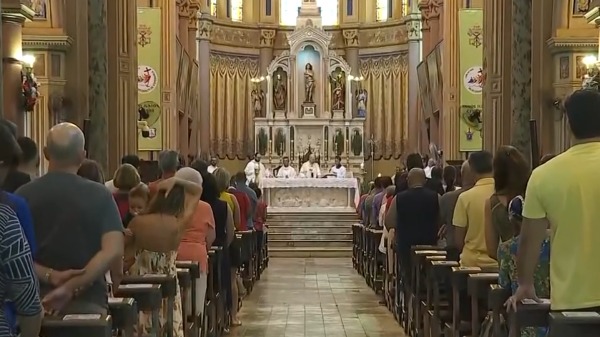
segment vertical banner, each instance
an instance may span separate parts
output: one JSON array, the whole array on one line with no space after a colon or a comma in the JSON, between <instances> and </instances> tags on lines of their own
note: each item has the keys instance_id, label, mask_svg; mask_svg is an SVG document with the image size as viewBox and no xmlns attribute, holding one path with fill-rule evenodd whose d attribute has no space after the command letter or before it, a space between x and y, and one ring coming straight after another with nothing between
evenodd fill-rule
<instances>
[{"instance_id":1,"label":"vertical banner","mask_svg":"<svg viewBox=\"0 0 600 337\"><path fill-rule=\"evenodd\" d=\"M482 122L483 118L482 103L482 93L485 80L483 69L483 11L479 9L464 9L459 11L459 78L461 82L460 88L459 133L459 151L466 152L478 151L482 150Z\"/></svg>"},{"instance_id":2,"label":"vertical banner","mask_svg":"<svg viewBox=\"0 0 600 337\"><path fill-rule=\"evenodd\" d=\"M162 93L161 76L162 72L161 65L161 8L144 8L138 7L137 12L137 25L138 69L137 68L138 88L138 150L143 151L155 151L162 150L162 139L163 135L162 124L161 93Z\"/></svg>"}]
</instances>

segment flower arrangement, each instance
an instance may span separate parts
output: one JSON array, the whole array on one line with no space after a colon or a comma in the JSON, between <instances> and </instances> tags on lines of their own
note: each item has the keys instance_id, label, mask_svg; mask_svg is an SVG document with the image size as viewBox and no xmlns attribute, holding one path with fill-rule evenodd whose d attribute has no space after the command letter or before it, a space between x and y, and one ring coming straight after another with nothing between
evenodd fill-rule
<instances>
[{"instance_id":1,"label":"flower arrangement","mask_svg":"<svg viewBox=\"0 0 600 337\"><path fill-rule=\"evenodd\" d=\"M38 98L39 94L38 88L39 86L33 73L31 70L28 69L24 72L22 72L22 93L23 107L24 111L29 112L33 111Z\"/></svg>"}]
</instances>

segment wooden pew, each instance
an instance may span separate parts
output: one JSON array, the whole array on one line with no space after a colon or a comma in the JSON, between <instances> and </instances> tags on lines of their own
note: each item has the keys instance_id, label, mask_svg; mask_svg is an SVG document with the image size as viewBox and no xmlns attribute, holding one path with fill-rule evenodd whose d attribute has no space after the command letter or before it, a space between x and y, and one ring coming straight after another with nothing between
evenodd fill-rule
<instances>
[{"instance_id":1,"label":"wooden pew","mask_svg":"<svg viewBox=\"0 0 600 337\"><path fill-rule=\"evenodd\" d=\"M176 261L177 268L183 268L188 270L190 274L191 286L190 284L192 301L191 304L191 312L188 314L187 321L196 326L196 332L202 328L204 323L204 315L202 314L204 311L204 306L201 308L197 308L196 303L197 294L196 293L197 283L199 282L200 274L200 267L198 262L190 261ZM207 298L205 297L205 303Z\"/></svg>"},{"instance_id":2,"label":"wooden pew","mask_svg":"<svg viewBox=\"0 0 600 337\"><path fill-rule=\"evenodd\" d=\"M494 336L501 336L507 333L503 326L500 322L508 320L508 316L504 305L511 295L511 290L503 288L497 284L491 284L489 287L489 297L488 302L490 310L492 311L493 327Z\"/></svg>"},{"instance_id":3,"label":"wooden pew","mask_svg":"<svg viewBox=\"0 0 600 337\"><path fill-rule=\"evenodd\" d=\"M254 282L254 272L253 274L254 266L253 235L253 230L248 230L246 231L237 231L236 234L241 240L241 260L242 264L240 272L242 280L248 295L252 290Z\"/></svg>"},{"instance_id":4,"label":"wooden pew","mask_svg":"<svg viewBox=\"0 0 600 337\"><path fill-rule=\"evenodd\" d=\"M510 331L517 332L524 328L533 327L549 327L550 300L542 300L542 303L538 303L531 300L525 300L521 303L517 303L517 312L510 311L509 316Z\"/></svg>"},{"instance_id":5,"label":"wooden pew","mask_svg":"<svg viewBox=\"0 0 600 337\"><path fill-rule=\"evenodd\" d=\"M177 280L176 275L156 274L147 274L142 276L125 276L122 281L122 285L139 284L157 284L161 285L162 298L167 300L167 320L165 327L167 337L173 337L173 326L174 304L177 291Z\"/></svg>"},{"instance_id":6,"label":"wooden pew","mask_svg":"<svg viewBox=\"0 0 600 337\"><path fill-rule=\"evenodd\" d=\"M365 226L361 224L361 233L360 237L361 249L361 253L359 257L360 261L360 269L359 271L362 276L366 279L368 277L367 272L367 248L367 230Z\"/></svg>"},{"instance_id":7,"label":"wooden pew","mask_svg":"<svg viewBox=\"0 0 600 337\"><path fill-rule=\"evenodd\" d=\"M191 286L192 286L191 275L189 270L184 268L177 268L177 278L180 289L180 293L182 305L182 310L183 326L185 335L189 337L197 336L198 326L193 321L189 321L188 317L193 315L192 303L195 303L195 299L192 295Z\"/></svg>"},{"instance_id":8,"label":"wooden pew","mask_svg":"<svg viewBox=\"0 0 600 337\"><path fill-rule=\"evenodd\" d=\"M121 284L118 289L114 290L114 297L132 298L135 299L138 312L142 311L151 313L152 328L151 329L153 334L157 336L159 329L159 312L162 306L162 292L161 285L157 284Z\"/></svg>"},{"instance_id":9,"label":"wooden pew","mask_svg":"<svg viewBox=\"0 0 600 337\"><path fill-rule=\"evenodd\" d=\"M383 279L384 255L379 250L379 246L381 238L383 234L383 230L373 229L368 229L369 245L369 252L370 284L373 290L377 293L383 292Z\"/></svg>"},{"instance_id":10,"label":"wooden pew","mask_svg":"<svg viewBox=\"0 0 600 337\"><path fill-rule=\"evenodd\" d=\"M498 283L498 273L477 273L473 274L469 274L467 281L468 294L471 300L471 334L478 337L481 326L481 313L479 312L480 304L482 301L486 303L485 308L489 308L489 290L491 285Z\"/></svg>"},{"instance_id":11,"label":"wooden pew","mask_svg":"<svg viewBox=\"0 0 600 337\"><path fill-rule=\"evenodd\" d=\"M549 332L549 337L598 337L600 334L600 313L593 311L581 311L579 312L552 312L549 316L549 323L550 327Z\"/></svg>"},{"instance_id":12,"label":"wooden pew","mask_svg":"<svg viewBox=\"0 0 600 337\"><path fill-rule=\"evenodd\" d=\"M461 307L465 305L469 307L470 303L461 303L461 293L468 291L468 284L467 286L468 275L482 272L481 268L473 267L452 267L451 272L452 300L452 304L451 308L452 312L452 325L446 324L445 330L445 334L454 337L460 337L467 334L470 335L472 327L471 328L470 322L467 326L460 318Z\"/></svg>"},{"instance_id":13,"label":"wooden pew","mask_svg":"<svg viewBox=\"0 0 600 337\"><path fill-rule=\"evenodd\" d=\"M437 261L433 260L429 262L429 279L431 291L431 309L428 310L427 315L429 316L430 326L430 337L440 337L442 334L442 329L445 324L452 322L452 315L450 297L451 287L448 287L451 277L452 267L459 267L459 263L455 261Z\"/></svg>"},{"instance_id":14,"label":"wooden pew","mask_svg":"<svg viewBox=\"0 0 600 337\"><path fill-rule=\"evenodd\" d=\"M360 249L359 246L360 228L360 224L356 223L352 225L353 250L352 259L354 269L358 272L358 257Z\"/></svg>"},{"instance_id":15,"label":"wooden pew","mask_svg":"<svg viewBox=\"0 0 600 337\"><path fill-rule=\"evenodd\" d=\"M90 314L80 315L72 315L46 316L43 320L40 336L45 337L112 337L112 318L110 315Z\"/></svg>"},{"instance_id":16,"label":"wooden pew","mask_svg":"<svg viewBox=\"0 0 600 337\"><path fill-rule=\"evenodd\" d=\"M109 313L112 317L113 329L117 331L117 333L121 332L123 337L133 337L134 333L134 326L137 326L138 322L138 309L134 298L124 298L108 297L108 303Z\"/></svg>"},{"instance_id":17,"label":"wooden pew","mask_svg":"<svg viewBox=\"0 0 600 337\"><path fill-rule=\"evenodd\" d=\"M405 327L405 329L411 331L412 334L421 336L423 332L422 319L424 313L423 308L421 303L424 298L423 294L426 289L424 274L425 268L425 261L428 256L441 256L445 257L446 253L443 249L433 246L427 246L423 248L417 248L422 246L415 246L411 248L410 265L407 267L412 269L408 292L409 309L408 314L408 323Z\"/></svg>"},{"instance_id":18,"label":"wooden pew","mask_svg":"<svg viewBox=\"0 0 600 337\"><path fill-rule=\"evenodd\" d=\"M434 301L434 277L431 263L435 261L446 261L446 255L430 255L425 257L423 269L425 293L425 299L421 301L421 309L420 311L422 319L423 325L423 335L426 337L431 337L431 326Z\"/></svg>"},{"instance_id":19,"label":"wooden pew","mask_svg":"<svg viewBox=\"0 0 600 337\"><path fill-rule=\"evenodd\" d=\"M227 311L226 306L227 293L228 289L224 289L222 286L223 283L221 270L223 247L217 246L212 246L209 252L209 270L207 286L207 298L205 310L207 321L204 330L208 334L206 335L219 337L223 334L228 325Z\"/></svg>"}]
</instances>

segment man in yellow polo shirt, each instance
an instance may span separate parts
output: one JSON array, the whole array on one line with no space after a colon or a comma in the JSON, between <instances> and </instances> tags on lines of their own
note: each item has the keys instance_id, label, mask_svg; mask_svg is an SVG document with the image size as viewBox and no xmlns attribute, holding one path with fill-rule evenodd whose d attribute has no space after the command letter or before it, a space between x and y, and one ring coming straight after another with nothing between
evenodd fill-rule
<instances>
[{"instance_id":1,"label":"man in yellow polo shirt","mask_svg":"<svg viewBox=\"0 0 600 337\"><path fill-rule=\"evenodd\" d=\"M488 256L485 238L484 219L484 209L486 200L488 200L494 192L493 168L492 163L493 157L491 153L486 151L479 151L471 154L468 159L468 163L473 177L476 182L472 188L462 193L459 197L454 211L453 224L455 227L455 243L457 248L462 250L460 257L460 262L461 266L470 267L495 267L499 264Z\"/></svg>"},{"instance_id":2,"label":"man in yellow polo shirt","mask_svg":"<svg viewBox=\"0 0 600 337\"><path fill-rule=\"evenodd\" d=\"M600 93L596 90L578 90L566 99L564 105L573 139L571 148L534 170L529 181L526 193L517 262L517 269L519 288L511 300L515 303L525 298L536 298L533 285L534 271L538 261L541 244L550 228L551 251L550 266L551 308L555 310L570 310L600 307L600 266L598 260L600 256L600 208L598 204L600 197L600 181L597 176L600 171Z\"/></svg>"}]
</instances>

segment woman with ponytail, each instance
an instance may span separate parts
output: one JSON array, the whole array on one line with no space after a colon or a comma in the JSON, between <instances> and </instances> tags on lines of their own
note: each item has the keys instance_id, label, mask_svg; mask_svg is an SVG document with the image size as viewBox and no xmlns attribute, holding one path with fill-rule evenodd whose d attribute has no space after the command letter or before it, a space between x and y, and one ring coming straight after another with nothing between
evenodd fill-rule
<instances>
[{"instance_id":1,"label":"woman with ponytail","mask_svg":"<svg viewBox=\"0 0 600 337\"><path fill-rule=\"evenodd\" d=\"M524 196L531 171L530 166L522 153L513 146L501 146L496 152L493 162L493 172L495 188L495 192L487 201L484 209L485 221L485 232L487 251L489 256L495 259L497 258L498 243L506 241L515 236L514 226L512 225L508 216L508 206L510 201L517 196Z\"/></svg>"}]
</instances>

